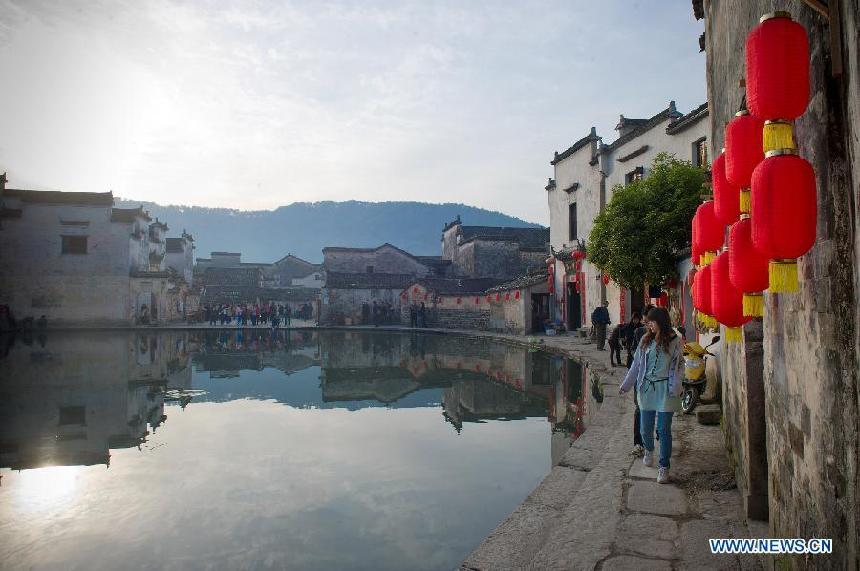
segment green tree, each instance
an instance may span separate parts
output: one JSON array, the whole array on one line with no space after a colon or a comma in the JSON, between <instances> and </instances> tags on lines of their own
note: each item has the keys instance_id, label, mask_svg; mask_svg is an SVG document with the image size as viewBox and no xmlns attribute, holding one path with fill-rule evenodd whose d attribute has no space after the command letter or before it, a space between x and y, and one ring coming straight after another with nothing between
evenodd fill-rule
<instances>
[{"instance_id":1,"label":"green tree","mask_svg":"<svg viewBox=\"0 0 860 571\"><path fill-rule=\"evenodd\" d=\"M634 289L646 283L659 284L676 275L677 257L691 242L691 221L699 204L705 175L704 169L692 166L690 162L676 159L673 155L662 153L655 158L650 175L625 186L619 185L613 188L612 197L603 212L597 216L590 234L587 249L587 259L623 287Z\"/></svg>"}]
</instances>

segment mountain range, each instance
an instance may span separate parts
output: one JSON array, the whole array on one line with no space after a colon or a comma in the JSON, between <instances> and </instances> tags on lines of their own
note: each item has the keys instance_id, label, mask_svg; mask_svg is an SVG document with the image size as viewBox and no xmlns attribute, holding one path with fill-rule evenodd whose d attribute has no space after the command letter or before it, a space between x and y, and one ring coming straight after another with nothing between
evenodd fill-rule
<instances>
[{"instance_id":1,"label":"mountain range","mask_svg":"<svg viewBox=\"0 0 860 571\"><path fill-rule=\"evenodd\" d=\"M314 263L322 262L322 248L327 246L374 247L387 242L416 255L440 255L441 249L440 240L443 226L460 215L463 224L516 227L540 227L535 224L497 212L456 203L434 204L415 202L369 202L351 201L299 202L265 211L244 211L231 209L159 204L117 198L116 207L130 208L140 205L169 226L168 236L179 236L183 229L194 236L196 257L209 257L211 251L242 252L242 262L273 262L290 253Z\"/></svg>"}]
</instances>

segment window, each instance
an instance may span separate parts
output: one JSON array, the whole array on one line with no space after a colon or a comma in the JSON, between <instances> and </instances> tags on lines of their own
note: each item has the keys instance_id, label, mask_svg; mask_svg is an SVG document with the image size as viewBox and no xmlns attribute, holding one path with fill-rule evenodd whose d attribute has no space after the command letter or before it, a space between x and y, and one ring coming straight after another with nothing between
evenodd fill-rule
<instances>
[{"instance_id":1,"label":"window","mask_svg":"<svg viewBox=\"0 0 860 571\"><path fill-rule=\"evenodd\" d=\"M630 172L625 175L625 184L630 184L636 181L641 180L644 176L644 167L640 166L635 168L634 170Z\"/></svg>"},{"instance_id":2,"label":"window","mask_svg":"<svg viewBox=\"0 0 860 571\"><path fill-rule=\"evenodd\" d=\"M86 407L82 406L72 406L68 407L59 407L59 425L86 425Z\"/></svg>"},{"instance_id":3,"label":"window","mask_svg":"<svg viewBox=\"0 0 860 571\"><path fill-rule=\"evenodd\" d=\"M322 277L321 274L314 274L314 280L319 281L321 281Z\"/></svg>"},{"instance_id":4,"label":"window","mask_svg":"<svg viewBox=\"0 0 860 571\"><path fill-rule=\"evenodd\" d=\"M87 236L62 236L62 254L87 254Z\"/></svg>"},{"instance_id":5,"label":"window","mask_svg":"<svg viewBox=\"0 0 860 571\"><path fill-rule=\"evenodd\" d=\"M573 241L577 240L577 203L574 202L569 205L569 241L573 242Z\"/></svg>"},{"instance_id":6,"label":"window","mask_svg":"<svg viewBox=\"0 0 860 571\"><path fill-rule=\"evenodd\" d=\"M370 274L374 273L374 266L367 266L366 269L367 273Z\"/></svg>"},{"instance_id":7,"label":"window","mask_svg":"<svg viewBox=\"0 0 860 571\"><path fill-rule=\"evenodd\" d=\"M692 143L692 161L694 166L701 167L705 167L708 163L707 139L703 137Z\"/></svg>"}]
</instances>

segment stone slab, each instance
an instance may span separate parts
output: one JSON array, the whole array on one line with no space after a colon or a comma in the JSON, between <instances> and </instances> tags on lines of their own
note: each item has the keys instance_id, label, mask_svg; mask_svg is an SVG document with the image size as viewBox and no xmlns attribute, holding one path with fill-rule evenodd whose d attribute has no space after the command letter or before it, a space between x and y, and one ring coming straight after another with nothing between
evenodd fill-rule
<instances>
[{"instance_id":1,"label":"stone slab","mask_svg":"<svg viewBox=\"0 0 860 571\"><path fill-rule=\"evenodd\" d=\"M561 510L568 504L581 487L581 485L587 474L586 472L566 467L556 466L527 499L531 502L549 507L556 510Z\"/></svg>"},{"instance_id":2,"label":"stone slab","mask_svg":"<svg viewBox=\"0 0 860 571\"><path fill-rule=\"evenodd\" d=\"M676 557L677 546L679 538L678 524L670 518L645 514L631 514L623 519L618 531L616 546L619 551L647 556L651 558L666 559L672 559Z\"/></svg>"},{"instance_id":3,"label":"stone slab","mask_svg":"<svg viewBox=\"0 0 860 571\"><path fill-rule=\"evenodd\" d=\"M695 413L699 423L705 425L719 425L722 416L722 412L719 406L720 405L713 404L709 405L702 405L696 408Z\"/></svg>"},{"instance_id":4,"label":"stone slab","mask_svg":"<svg viewBox=\"0 0 860 571\"><path fill-rule=\"evenodd\" d=\"M626 556L617 556L607 559L601 568L605 571L658 571L671 570L672 567L669 561L642 558L624 555Z\"/></svg>"},{"instance_id":5,"label":"stone slab","mask_svg":"<svg viewBox=\"0 0 860 571\"><path fill-rule=\"evenodd\" d=\"M655 467L648 467L643 464L641 457L635 459L629 472L629 476L632 478L639 478L652 480L656 480L658 469Z\"/></svg>"},{"instance_id":6,"label":"stone slab","mask_svg":"<svg viewBox=\"0 0 860 571\"><path fill-rule=\"evenodd\" d=\"M627 506L631 511L664 515L679 516L687 513L687 497L683 490L671 484L659 484L655 482L637 480L633 482L628 492Z\"/></svg>"}]
</instances>

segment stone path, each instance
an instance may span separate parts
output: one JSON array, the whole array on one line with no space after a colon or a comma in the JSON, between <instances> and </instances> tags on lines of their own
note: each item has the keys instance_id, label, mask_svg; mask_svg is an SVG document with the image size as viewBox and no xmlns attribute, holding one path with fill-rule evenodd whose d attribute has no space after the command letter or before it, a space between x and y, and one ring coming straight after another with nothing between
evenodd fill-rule
<instances>
[{"instance_id":1,"label":"stone path","mask_svg":"<svg viewBox=\"0 0 860 571\"><path fill-rule=\"evenodd\" d=\"M627 369L610 367L608 351L602 352L581 338L564 336L542 338L547 349L563 352L588 363L590 372L598 375L604 388L604 402L584 433L542 483L462 564L461 570L542 569L660 570L665 569L763 569L761 561L754 556L711 556L708 538L751 537L742 515L742 504L723 445L723 436L719 426L698 425L694 416L676 415L673 430L674 445L670 484L656 484L656 469L645 467L640 459L631 457L633 410L631 396L618 396L617 387ZM525 342L523 337L487 335L518 343ZM755 536L763 536L765 530L755 527ZM484 335L472 331L463 334Z\"/></svg>"}]
</instances>

